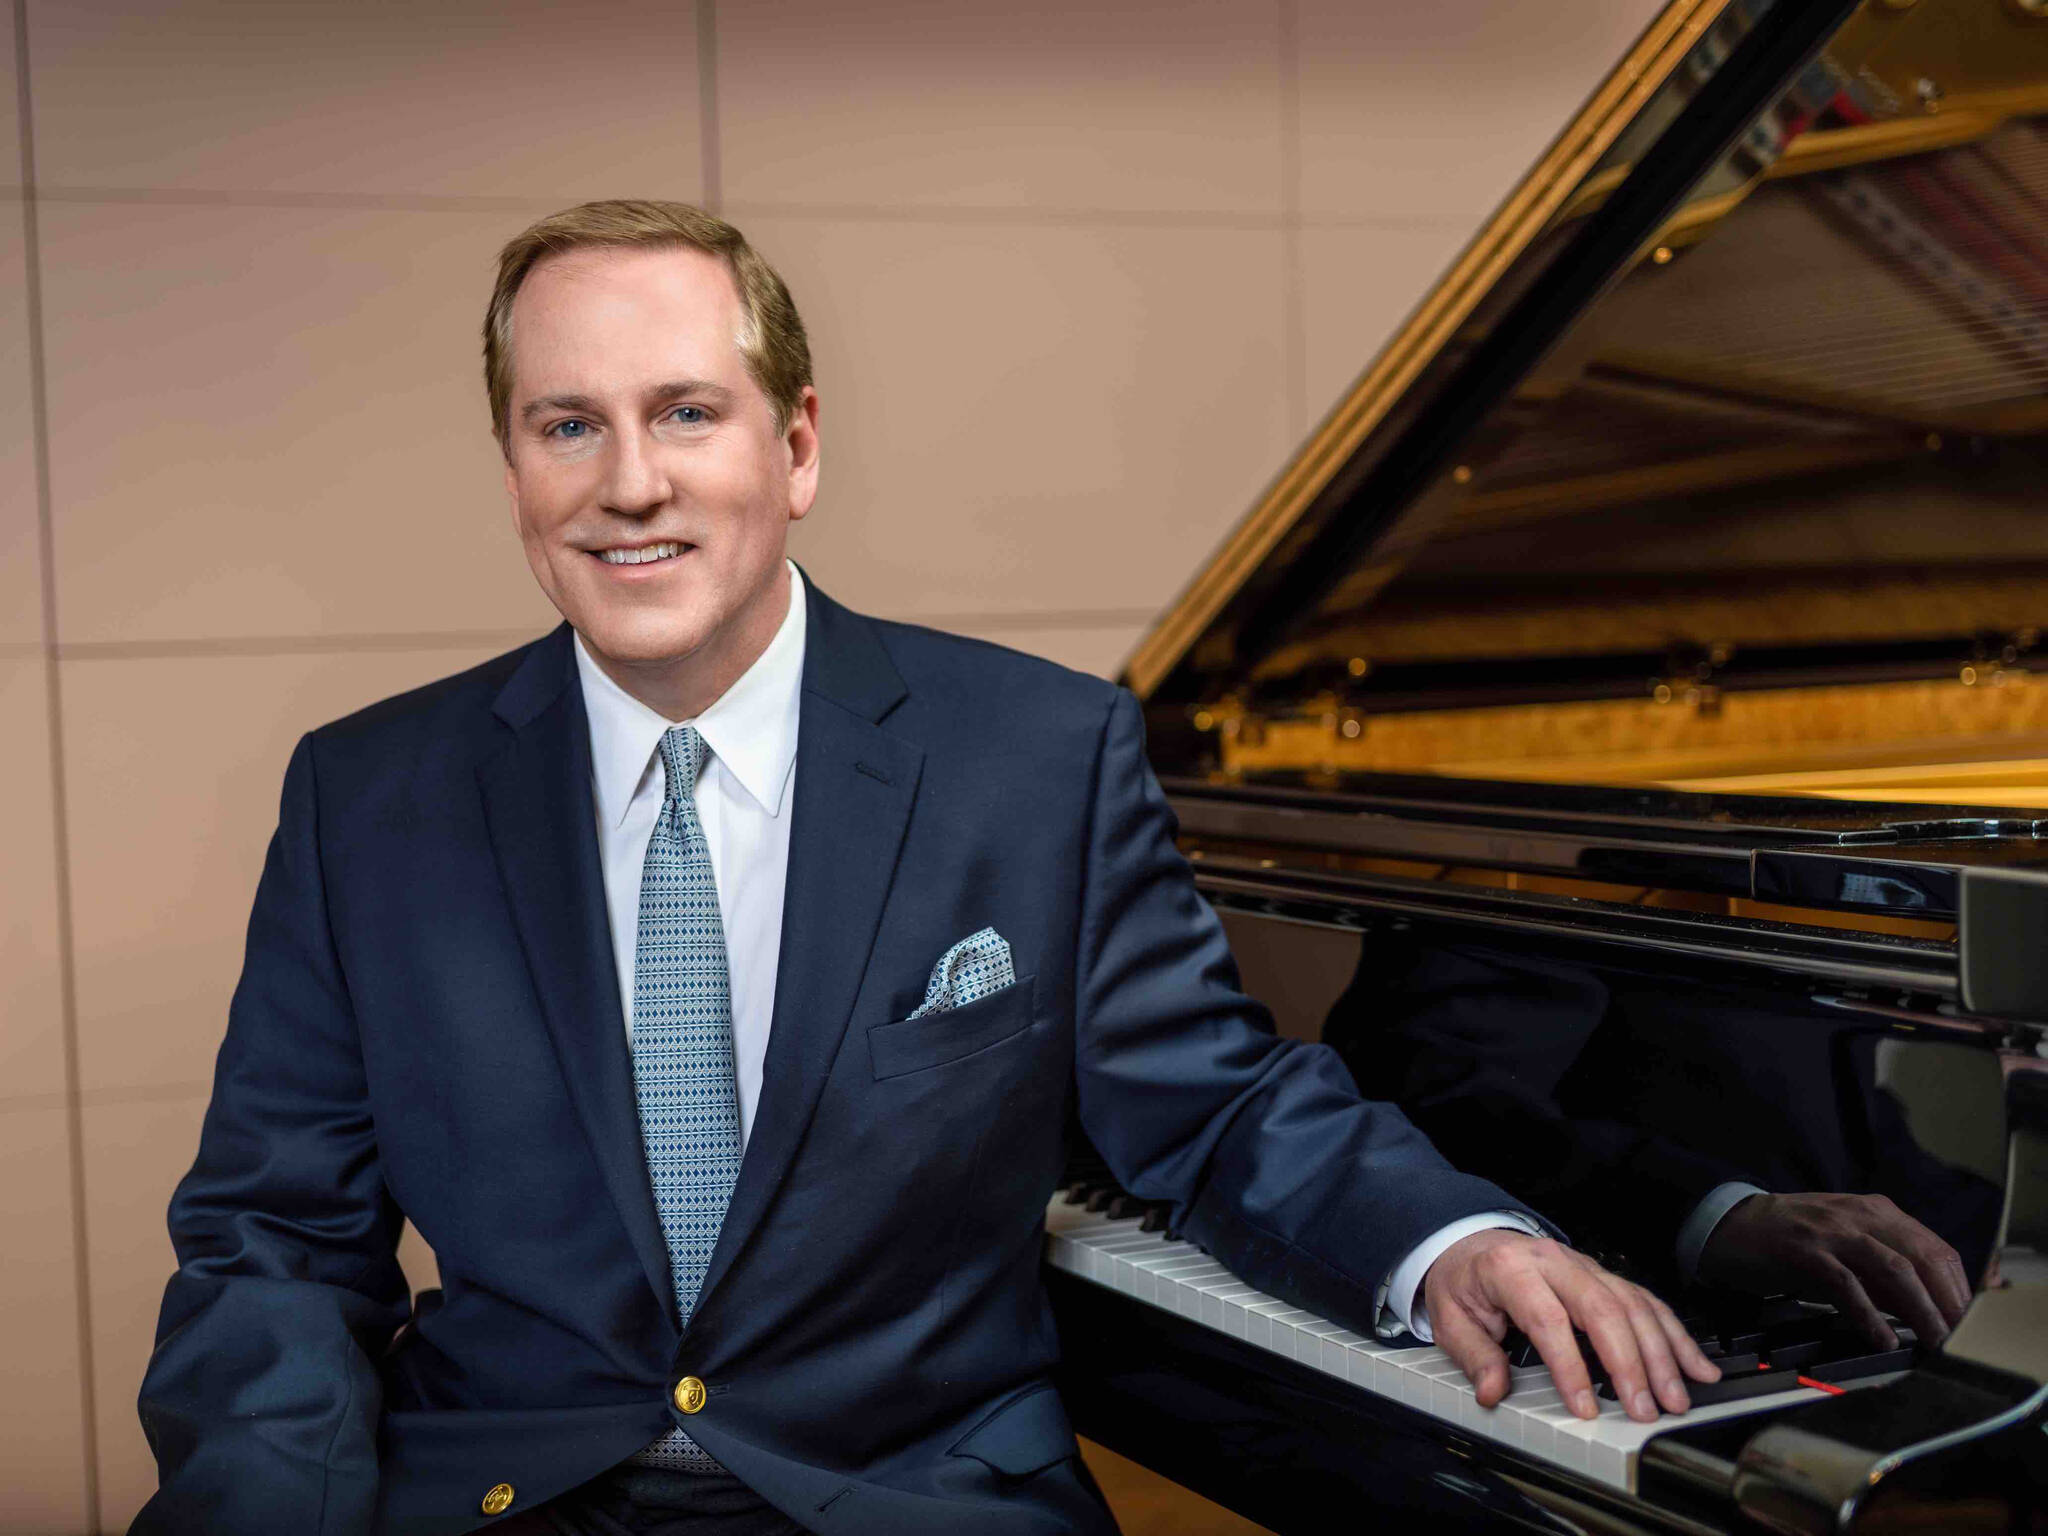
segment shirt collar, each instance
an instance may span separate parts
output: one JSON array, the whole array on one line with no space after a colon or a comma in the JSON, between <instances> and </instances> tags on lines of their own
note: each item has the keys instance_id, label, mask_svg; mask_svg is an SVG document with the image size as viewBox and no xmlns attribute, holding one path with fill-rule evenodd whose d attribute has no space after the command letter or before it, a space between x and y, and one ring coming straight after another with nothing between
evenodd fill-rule
<instances>
[{"instance_id":1,"label":"shirt collar","mask_svg":"<svg viewBox=\"0 0 2048 1536\"><path fill-rule=\"evenodd\" d=\"M644 777L650 772L661 736L674 724L693 723L713 753L745 791L771 818L779 816L796 749L807 618L804 583L794 564L789 564L790 609L767 648L729 689L691 722L673 722L625 692L591 657L579 633L573 640L588 721L596 799L604 825L620 825Z\"/></svg>"}]
</instances>

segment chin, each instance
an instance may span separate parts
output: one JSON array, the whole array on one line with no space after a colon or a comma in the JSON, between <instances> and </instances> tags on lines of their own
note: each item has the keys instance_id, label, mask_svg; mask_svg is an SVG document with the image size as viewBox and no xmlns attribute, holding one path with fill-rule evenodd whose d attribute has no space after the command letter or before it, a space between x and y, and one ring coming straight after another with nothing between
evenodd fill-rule
<instances>
[{"instance_id":1,"label":"chin","mask_svg":"<svg viewBox=\"0 0 2048 1536\"><path fill-rule=\"evenodd\" d=\"M704 626L661 615L607 615L589 617L590 622L572 621L588 646L607 658L625 665L655 665L683 660L697 651L708 637Z\"/></svg>"}]
</instances>

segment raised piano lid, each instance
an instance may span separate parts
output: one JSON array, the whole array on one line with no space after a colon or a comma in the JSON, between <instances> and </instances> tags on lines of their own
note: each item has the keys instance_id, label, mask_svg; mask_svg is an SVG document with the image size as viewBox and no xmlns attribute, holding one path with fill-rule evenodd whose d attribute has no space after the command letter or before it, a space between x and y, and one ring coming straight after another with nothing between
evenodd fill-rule
<instances>
[{"instance_id":1,"label":"raised piano lid","mask_svg":"<svg viewBox=\"0 0 2048 1536\"><path fill-rule=\"evenodd\" d=\"M1663 866L1739 875L1681 886L1788 902L1953 919L1965 870L2048 863L2048 374L2048 6L2037 0L1869 0L1861 5L1678 0L1659 17L1138 648L1125 677L1146 703L1155 765L1199 823L1290 798L1374 807L1378 825L1501 820L1714 855ZM1800 856L1854 846L1858 863ZM1540 859L1504 867L1587 873Z\"/></svg>"}]
</instances>

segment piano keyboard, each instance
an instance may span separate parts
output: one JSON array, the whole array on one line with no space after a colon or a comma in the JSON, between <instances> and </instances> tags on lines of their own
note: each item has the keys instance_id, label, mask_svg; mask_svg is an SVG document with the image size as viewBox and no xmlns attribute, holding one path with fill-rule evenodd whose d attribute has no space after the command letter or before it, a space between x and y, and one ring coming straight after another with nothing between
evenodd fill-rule
<instances>
[{"instance_id":1,"label":"piano keyboard","mask_svg":"<svg viewBox=\"0 0 2048 1536\"><path fill-rule=\"evenodd\" d=\"M1430 1347L1397 1347L1353 1333L1246 1285L1194 1243L1140 1230L1140 1218L1090 1211L1056 1194L1046 1213L1047 1261L1062 1270L1336 1377L1350 1384L1604 1484L1634 1493L1639 1449L1654 1435L1679 1427L1819 1398L1821 1391L1803 1387L1702 1407L1640 1425L1603 1397L1598 1418L1582 1421L1566 1409L1545 1367L1515 1368L1509 1395L1496 1408L1481 1408L1463 1373L1443 1351Z\"/></svg>"}]
</instances>

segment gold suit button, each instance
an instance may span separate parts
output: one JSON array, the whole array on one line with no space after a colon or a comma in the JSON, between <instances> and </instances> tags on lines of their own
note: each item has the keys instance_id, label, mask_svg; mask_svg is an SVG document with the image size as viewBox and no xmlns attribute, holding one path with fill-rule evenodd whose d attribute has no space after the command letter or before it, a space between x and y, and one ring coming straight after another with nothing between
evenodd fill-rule
<instances>
[{"instance_id":1,"label":"gold suit button","mask_svg":"<svg viewBox=\"0 0 2048 1536\"><path fill-rule=\"evenodd\" d=\"M506 1483L499 1483L488 1490L481 1501L481 1508L483 1513L494 1516L507 1510L514 1501L515 1491L511 1485Z\"/></svg>"},{"instance_id":2,"label":"gold suit button","mask_svg":"<svg viewBox=\"0 0 2048 1536\"><path fill-rule=\"evenodd\" d=\"M708 1396L707 1389L703 1381L693 1376L685 1376L675 1386L672 1396L677 1409L685 1414L695 1414L704 1407Z\"/></svg>"}]
</instances>

